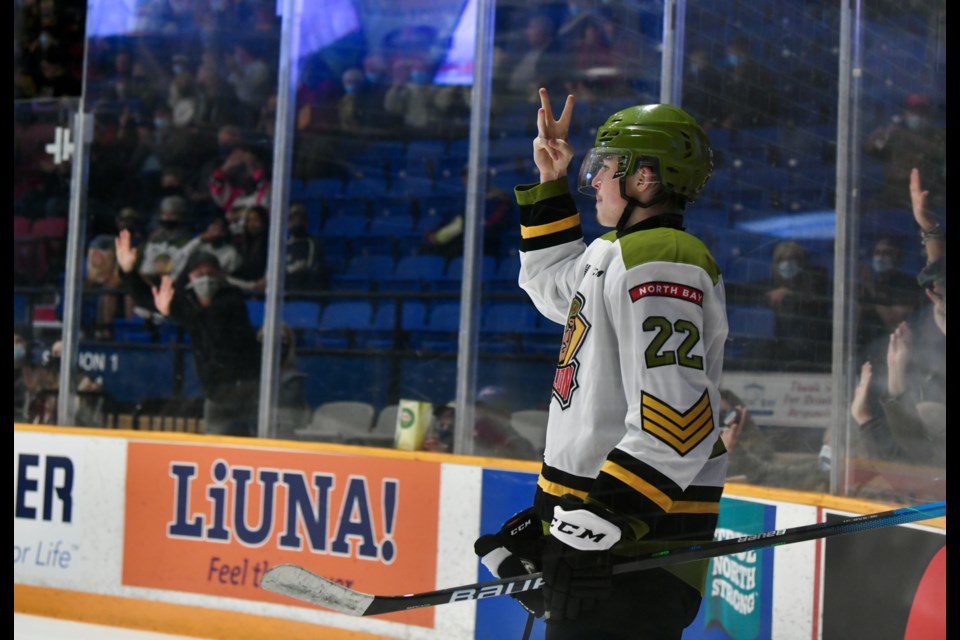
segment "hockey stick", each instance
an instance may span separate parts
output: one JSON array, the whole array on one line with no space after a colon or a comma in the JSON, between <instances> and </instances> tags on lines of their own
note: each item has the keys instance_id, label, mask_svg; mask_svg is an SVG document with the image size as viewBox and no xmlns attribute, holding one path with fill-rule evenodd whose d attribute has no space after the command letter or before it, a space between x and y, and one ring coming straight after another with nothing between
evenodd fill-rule
<instances>
[{"instance_id":1,"label":"hockey stick","mask_svg":"<svg viewBox=\"0 0 960 640\"><path fill-rule=\"evenodd\" d=\"M269 568L262 577L261 586L267 590L352 616L371 616L425 607L513 594L542 587L543 583L541 572L426 592L394 596L372 595L350 589L295 565L284 564ZM868 530L945 516L947 504L943 501L847 518L839 522L808 525L656 552L613 566L616 574L649 569L665 565L721 556L771 546L776 546Z\"/></svg>"}]
</instances>

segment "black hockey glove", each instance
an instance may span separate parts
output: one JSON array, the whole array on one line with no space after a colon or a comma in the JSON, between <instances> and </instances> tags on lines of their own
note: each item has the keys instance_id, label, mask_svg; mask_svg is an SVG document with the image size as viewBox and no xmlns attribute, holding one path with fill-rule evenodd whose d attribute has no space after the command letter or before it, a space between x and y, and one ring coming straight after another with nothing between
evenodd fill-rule
<instances>
[{"instance_id":1,"label":"black hockey glove","mask_svg":"<svg viewBox=\"0 0 960 640\"><path fill-rule=\"evenodd\" d=\"M540 572L540 551L542 543L545 539L541 522L531 507L516 514L506 521L496 534L487 534L478 538L475 543L475 552L490 572L498 578L506 578ZM544 615L543 594L541 590L533 590L510 595L516 600L529 612L538 618Z\"/></svg>"},{"instance_id":2,"label":"black hockey glove","mask_svg":"<svg viewBox=\"0 0 960 640\"><path fill-rule=\"evenodd\" d=\"M555 508L549 536L542 556L546 617L551 620L573 620L612 595L613 587L612 561L610 550L622 538L632 535L626 523L612 511L596 504L589 504L567 494Z\"/></svg>"}]
</instances>

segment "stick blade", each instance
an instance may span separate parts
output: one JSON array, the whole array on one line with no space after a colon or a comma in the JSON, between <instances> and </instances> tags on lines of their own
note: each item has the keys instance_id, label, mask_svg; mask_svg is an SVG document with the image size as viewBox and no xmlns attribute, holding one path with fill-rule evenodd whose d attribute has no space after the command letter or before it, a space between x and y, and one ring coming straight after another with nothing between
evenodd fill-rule
<instances>
[{"instance_id":1,"label":"stick blade","mask_svg":"<svg viewBox=\"0 0 960 640\"><path fill-rule=\"evenodd\" d=\"M353 590L295 565L284 564L269 568L262 577L261 586L268 591L326 608L348 615L364 616L375 596Z\"/></svg>"}]
</instances>

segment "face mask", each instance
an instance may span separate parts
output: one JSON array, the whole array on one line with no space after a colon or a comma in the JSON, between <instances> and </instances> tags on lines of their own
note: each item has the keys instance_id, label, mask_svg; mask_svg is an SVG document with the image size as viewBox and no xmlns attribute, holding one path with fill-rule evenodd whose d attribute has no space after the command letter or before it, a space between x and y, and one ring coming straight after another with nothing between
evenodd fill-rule
<instances>
[{"instance_id":1,"label":"face mask","mask_svg":"<svg viewBox=\"0 0 960 640\"><path fill-rule=\"evenodd\" d=\"M19 366L24 360L26 356L26 349L24 345L20 344L14 344L14 362L15 366Z\"/></svg>"},{"instance_id":2,"label":"face mask","mask_svg":"<svg viewBox=\"0 0 960 640\"><path fill-rule=\"evenodd\" d=\"M290 229L291 236L298 238L302 238L308 236L308 230L304 227L296 227Z\"/></svg>"},{"instance_id":3,"label":"face mask","mask_svg":"<svg viewBox=\"0 0 960 640\"><path fill-rule=\"evenodd\" d=\"M423 71L413 71L410 75L411 82L415 84L426 84L428 80L427 73Z\"/></svg>"},{"instance_id":4,"label":"face mask","mask_svg":"<svg viewBox=\"0 0 960 640\"><path fill-rule=\"evenodd\" d=\"M355 94L357 90L357 86L352 84L348 84L350 85L344 85L344 90L346 94Z\"/></svg>"},{"instance_id":5,"label":"face mask","mask_svg":"<svg viewBox=\"0 0 960 640\"><path fill-rule=\"evenodd\" d=\"M794 261L783 261L777 265L777 271L782 278L786 280L791 280L799 273L801 269L799 264Z\"/></svg>"},{"instance_id":6,"label":"face mask","mask_svg":"<svg viewBox=\"0 0 960 640\"><path fill-rule=\"evenodd\" d=\"M729 65L734 67L739 64L739 56L735 54L727 54L727 61Z\"/></svg>"},{"instance_id":7,"label":"face mask","mask_svg":"<svg viewBox=\"0 0 960 640\"><path fill-rule=\"evenodd\" d=\"M209 244L214 247L217 248L224 246L227 242L227 238L223 236L219 236L214 238L209 241Z\"/></svg>"},{"instance_id":8,"label":"face mask","mask_svg":"<svg viewBox=\"0 0 960 640\"><path fill-rule=\"evenodd\" d=\"M375 84L381 82L383 78L383 74L379 73L375 73L371 72L372 73L366 73L365 76L369 82Z\"/></svg>"},{"instance_id":9,"label":"face mask","mask_svg":"<svg viewBox=\"0 0 960 640\"><path fill-rule=\"evenodd\" d=\"M872 268L876 273L881 274L891 270L894 267L893 262L890 258L882 257L872 257Z\"/></svg>"},{"instance_id":10,"label":"face mask","mask_svg":"<svg viewBox=\"0 0 960 640\"><path fill-rule=\"evenodd\" d=\"M191 280L189 287L193 289L197 296L208 300L212 298L221 285L220 279L212 276L201 276Z\"/></svg>"},{"instance_id":11,"label":"face mask","mask_svg":"<svg viewBox=\"0 0 960 640\"><path fill-rule=\"evenodd\" d=\"M158 131L166 129L168 125L168 121L163 118L155 118L153 122L154 122L154 126Z\"/></svg>"},{"instance_id":12,"label":"face mask","mask_svg":"<svg viewBox=\"0 0 960 640\"><path fill-rule=\"evenodd\" d=\"M241 185L247 177L247 170L245 166L241 165L236 165L227 171L226 177L229 182L234 185Z\"/></svg>"},{"instance_id":13,"label":"face mask","mask_svg":"<svg viewBox=\"0 0 960 640\"><path fill-rule=\"evenodd\" d=\"M173 230L179 228L180 222L176 220L161 220L159 224L163 229L168 230Z\"/></svg>"},{"instance_id":14,"label":"face mask","mask_svg":"<svg viewBox=\"0 0 960 640\"><path fill-rule=\"evenodd\" d=\"M907 114L904 119L905 124L907 128L913 131L919 130L923 128L925 121L924 117L919 115L911 114Z\"/></svg>"}]
</instances>

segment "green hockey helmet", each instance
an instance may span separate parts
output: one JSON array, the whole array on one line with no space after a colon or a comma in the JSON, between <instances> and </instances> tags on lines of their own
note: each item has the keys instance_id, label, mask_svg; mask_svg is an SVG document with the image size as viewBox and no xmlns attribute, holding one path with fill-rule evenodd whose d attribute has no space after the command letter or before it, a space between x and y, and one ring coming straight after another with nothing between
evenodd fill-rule
<instances>
[{"instance_id":1,"label":"green hockey helmet","mask_svg":"<svg viewBox=\"0 0 960 640\"><path fill-rule=\"evenodd\" d=\"M615 113L598 129L594 148L584 158L578 182L578 191L593 195L593 182L605 160L616 159L616 170L612 177L619 178L632 175L639 167L648 166L654 169L662 185L669 191L683 197L688 202L693 202L702 190L713 171L712 153L706 133L693 117L680 108L667 104L653 104L629 107Z\"/></svg>"}]
</instances>

